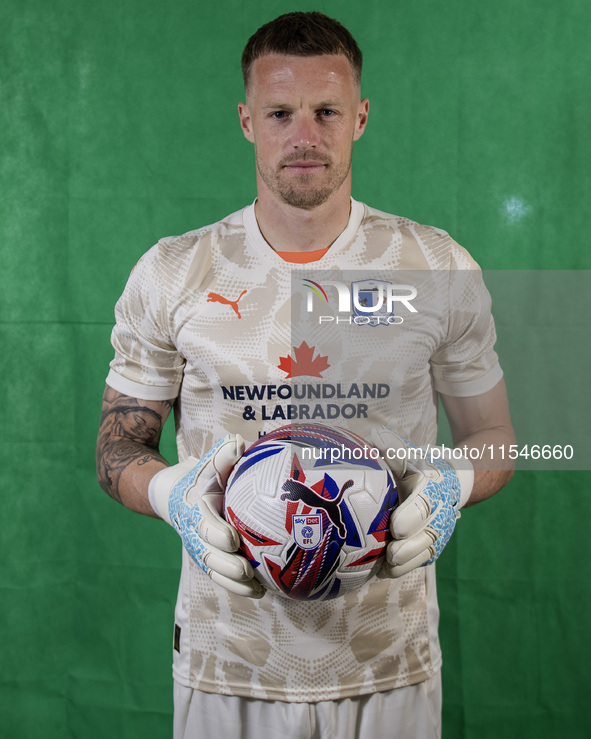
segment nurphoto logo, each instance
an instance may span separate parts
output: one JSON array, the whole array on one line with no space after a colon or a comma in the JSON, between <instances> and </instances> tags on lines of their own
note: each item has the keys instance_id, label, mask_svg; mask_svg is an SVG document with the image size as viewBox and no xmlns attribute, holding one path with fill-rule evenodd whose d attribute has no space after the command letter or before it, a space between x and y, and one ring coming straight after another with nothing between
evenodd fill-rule
<instances>
[{"instance_id":1,"label":"nurphoto logo","mask_svg":"<svg viewBox=\"0 0 591 739\"><path fill-rule=\"evenodd\" d=\"M353 282L348 285L340 281L328 280L321 284L304 278L304 285L308 288L306 309L308 313L314 312L314 303L320 301L320 303L334 304L335 289L337 312L344 315L319 315L319 324L328 323L340 324L342 323L371 326L400 324L405 320L401 314L395 311L395 304L411 313L418 312L411 302L417 297L416 287L374 279L369 279ZM330 300L326 289L332 287Z\"/></svg>"}]
</instances>

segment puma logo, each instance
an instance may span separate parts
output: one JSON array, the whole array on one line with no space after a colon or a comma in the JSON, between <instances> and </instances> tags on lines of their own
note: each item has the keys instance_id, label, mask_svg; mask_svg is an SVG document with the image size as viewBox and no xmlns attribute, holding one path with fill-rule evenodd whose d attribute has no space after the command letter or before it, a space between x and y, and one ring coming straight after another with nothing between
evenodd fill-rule
<instances>
[{"instance_id":1,"label":"puma logo","mask_svg":"<svg viewBox=\"0 0 591 739\"><path fill-rule=\"evenodd\" d=\"M238 302L247 291L245 288L241 293L237 299L233 301L220 295L216 293L210 292L207 298L207 302L218 302L222 304L229 305L237 315L239 319L241 319L241 315L238 308Z\"/></svg>"},{"instance_id":2,"label":"puma logo","mask_svg":"<svg viewBox=\"0 0 591 739\"><path fill-rule=\"evenodd\" d=\"M340 538L344 540L346 537L346 528L342 518L339 505L346 490L354 484L354 480L349 480L343 484L336 498L331 500L323 497L307 486L293 479L289 479L283 484L282 489L288 491L281 495L281 500L290 500L294 501L299 500L312 508L321 508L325 511L332 522L338 530Z\"/></svg>"}]
</instances>

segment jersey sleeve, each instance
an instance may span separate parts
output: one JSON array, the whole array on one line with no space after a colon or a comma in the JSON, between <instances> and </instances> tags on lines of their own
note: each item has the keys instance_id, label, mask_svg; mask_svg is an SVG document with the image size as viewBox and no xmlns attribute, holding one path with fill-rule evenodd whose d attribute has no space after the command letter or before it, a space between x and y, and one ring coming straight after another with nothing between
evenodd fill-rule
<instances>
[{"instance_id":1,"label":"jersey sleeve","mask_svg":"<svg viewBox=\"0 0 591 739\"><path fill-rule=\"evenodd\" d=\"M177 397L182 381L185 362L175 347L170 326L169 297L164 272L159 267L161 244L156 244L138 263L132 272L122 295L115 307L116 323L112 331L111 340L115 353L106 382L111 387L121 393L146 400L169 400Z\"/></svg>"},{"instance_id":2,"label":"jersey sleeve","mask_svg":"<svg viewBox=\"0 0 591 739\"><path fill-rule=\"evenodd\" d=\"M447 336L431 357L431 369L435 388L438 392L457 397L468 397L482 394L493 388L502 378L503 374L494 347L496 340L496 333L494 321L491 311L491 297L484 283L481 271L473 262L470 269L450 270L448 274L449 283L448 294L449 303Z\"/></svg>"}]
</instances>

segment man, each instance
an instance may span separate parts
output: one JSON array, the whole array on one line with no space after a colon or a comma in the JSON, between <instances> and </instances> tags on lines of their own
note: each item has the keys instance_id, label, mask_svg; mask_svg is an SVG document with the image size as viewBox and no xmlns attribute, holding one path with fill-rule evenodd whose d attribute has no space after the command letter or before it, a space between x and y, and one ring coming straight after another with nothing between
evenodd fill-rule
<instances>
[{"instance_id":1,"label":"man","mask_svg":"<svg viewBox=\"0 0 591 739\"><path fill-rule=\"evenodd\" d=\"M246 101L238 106L243 135L256 146L257 199L254 204L214 225L157 243L138 263L118 304L113 339L116 354L107 380L97 452L98 479L108 493L134 511L163 518L176 528L184 544L174 641L175 737L213 736L312 737L436 737L440 731L440 662L433 562L451 535L460 506L490 497L511 477L481 460L474 471L464 458L451 464L430 459L409 461L407 439L423 447L436 441L436 389L442 397L456 446L479 449L513 441L502 374L493 349L494 330L486 294L472 259L446 233L377 211L351 200L351 152L367 125L369 102L360 98L361 53L346 28L319 13L291 13L263 26L248 42L243 57ZM462 272L470 281L468 291L459 286L460 301L445 293L446 310L424 310L417 319L421 329L394 336L395 351L412 359L403 367L393 353L365 363L357 346L359 376L388 389L388 401L370 397L347 425L385 450L396 450L391 462L403 502L390 521L394 538L381 579L375 578L349 596L327 601L299 603L264 592L247 561L237 554L238 534L219 515L227 475L248 442L304 412L303 406L278 402L271 417L264 402L294 380L285 370L287 358L297 359L301 344L291 345L291 276L304 265L312 275L342 269L377 278L392 270L428 270L446 275L445 286L459 284ZM180 464L170 467L157 451L162 425L174 405ZM331 360L345 387L353 379L345 361ZM388 326L364 340L382 345Z\"/></svg>"}]
</instances>

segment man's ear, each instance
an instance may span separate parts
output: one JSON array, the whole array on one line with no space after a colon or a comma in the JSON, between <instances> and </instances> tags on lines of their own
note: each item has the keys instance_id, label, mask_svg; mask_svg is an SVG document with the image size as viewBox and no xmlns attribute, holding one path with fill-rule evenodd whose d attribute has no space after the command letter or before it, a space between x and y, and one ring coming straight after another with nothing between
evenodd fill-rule
<instances>
[{"instance_id":1,"label":"man's ear","mask_svg":"<svg viewBox=\"0 0 591 739\"><path fill-rule=\"evenodd\" d=\"M244 103L238 103L238 111L240 120L240 124L244 135L247 140L254 143L254 135L252 127L252 122L250 114L248 110L248 106Z\"/></svg>"},{"instance_id":2,"label":"man's ear","mask_svg":"<svg viewBox=\"0 0 591 739\"><path fill-rule=\"evenodd\" d=\"M359 139L362 135L364 131L367 124L369 109L369 100L365 98L360 101L358 108L356 126L354 138L355 141Z\"/></svg>"}]
</instances>

